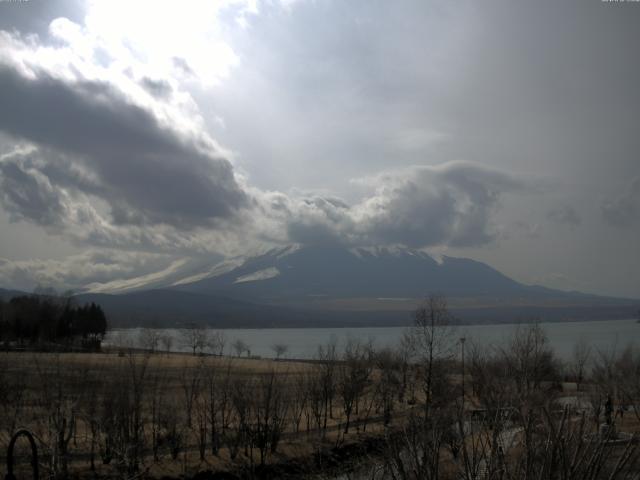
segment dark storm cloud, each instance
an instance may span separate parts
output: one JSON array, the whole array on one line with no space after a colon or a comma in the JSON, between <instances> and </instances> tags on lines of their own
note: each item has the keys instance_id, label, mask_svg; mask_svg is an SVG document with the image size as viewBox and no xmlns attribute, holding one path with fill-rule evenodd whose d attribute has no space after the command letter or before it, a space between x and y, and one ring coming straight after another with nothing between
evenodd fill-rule
<instances>
[{"instance_id":1,"label":"dark storm cloud","mask_svg":"<svg viewBox=\"0 0 640 480\"><path fill-rule=\"evenodd\" d=\"M230 218L248 199L236 181L230 163L219 154L205 135L189 137L159 122L153 112L132 102L121 92L106 82L83 80L70 82L35 67L32 76L24 75L13 66L0 64L0 129L9 134L56 151L91 171L97 178L101 186L100 194L109 203L114 202L114 221L126 223L132 220L151 224L164 223L187 228L211 224L216 218Z\"/></svg>"},{"instance_id":2,"label":"dark storm cloud","mask_svg":"<svg viewBox=\"0 0 640 480\"><path fill-rule=\"evenodd\" d=\"M64 203L59 191L50 183L48 178L36 169L30 167L23 155L17 154L4 157L0 163L0 196L2 203L12 219L29 221L45 227L59 227L63 226L66 210Z\"/></svg>"}]
</instances>

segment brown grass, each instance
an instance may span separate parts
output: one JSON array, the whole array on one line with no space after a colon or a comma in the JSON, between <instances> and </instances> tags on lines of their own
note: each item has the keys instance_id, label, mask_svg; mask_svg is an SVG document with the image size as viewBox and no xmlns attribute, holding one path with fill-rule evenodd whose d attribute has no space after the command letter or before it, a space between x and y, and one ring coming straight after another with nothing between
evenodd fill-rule
<instances>
[{"instance_id":1,"label":"brown grass","mask_svg":"<svg viewBox=\"0 0 640 480\"><path fill-rule=\"evenodd\" d=\"M229 371L232 378L255 378L275 372L292 389L297 377L314 372L315 364L300 361L201 356L175 353L149 354L141 352L130 352L120 355L116 351L109 353L0 353L0 369L5 388L22 389L20 412L15 413L6 409L0 413L0 461L4 464L13 415L18 417L16 426L25 427L37 434L44 473L48 461L47 454L53 443L50 427L51 407L47 402L58 394L63 395L62 406L75 411L76 429L69 444L71 473L82 476L89 475L90 426L87 412L101 403L103 397L118 394L103 387L116 379L132 374L132 368L146 367L145 382L159 374L164 377L165 408L173 409L184 419L184 378L200 368L222 372ZM353 426L348 435L342 433L343 412L336 397L325 437L311 424L309 431L303 416L300 433L295 433L289 417L278 451L268 458L271 463L310 457L319 449L351 442L359 442L364 435L379 435L383 430L380 418L374 419L366 426L366 434L357 422L357 414L352 417ZM196 433L193 429L186 432L184 451L174 461L163 446L159 461L154 461L148 446L149 440L145 438L147 446L141 468L151 477L190 475L202 470L236 470L251 462L242 450L235 460L231 460L228 449L222 448L217 456L212 455L208 446L204 463L198 457ZM115 464L103 465L96 453L97 474L108 477L121 475ZM401 414L409 407L399 405L396 413ZM26 470L26 456L22 456L21 469ZM144 431L147 438L150 427L147 420ZM145 405L144 414L149 417L149 406ZM371 416L380 415L372 411Z\"/></svg>"}]
</instances>

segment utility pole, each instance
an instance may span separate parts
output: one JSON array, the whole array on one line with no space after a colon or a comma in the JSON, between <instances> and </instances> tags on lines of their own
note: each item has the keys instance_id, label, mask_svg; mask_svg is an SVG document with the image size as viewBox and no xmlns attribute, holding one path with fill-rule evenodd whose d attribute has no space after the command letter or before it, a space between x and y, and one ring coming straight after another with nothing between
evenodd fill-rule
<instances>
[{"instance_id":1,"label":"utility pole","mask_svg":"<svg viewBox=\"0 0 640 480\"><path fill-rule=\"evenodd\" d=\"M465 362L464 364L465 358L465 353L464 349L466 338L461 336L460 340L461 348L461 353L462 375L462 379L461 383L462 391L462 413L464 417L464 410L465 388Z\"/></svg>"}]
</instances>

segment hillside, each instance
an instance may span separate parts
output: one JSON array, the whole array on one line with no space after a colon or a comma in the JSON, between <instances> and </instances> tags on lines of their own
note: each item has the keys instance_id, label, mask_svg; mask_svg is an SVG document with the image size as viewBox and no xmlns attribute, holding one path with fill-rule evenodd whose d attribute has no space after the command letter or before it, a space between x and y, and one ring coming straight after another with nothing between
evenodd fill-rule
<instances>
[{"instance_id":1,"label":"hillside","mask_svg":"<svg viewBox=\"0 0 640 480\"><path fill-rule=\"evenodd\" d=\"M103 307L113 326L178 326L193 323L229 328L407 325L420 300L432 292L447 296L451 310L462 323L496 323L532 320L561 321L632 318L638 310L638 301L567 292L522 284L481 262L463 258L443 257L437 260L422 251L400 248L356 248L287 246L241 261L227 262L219 268L205 267L214 273L195 274L192 269L186 279L155 284L124 293L84 292L76 296L77 302L96 302ZM6 299L21 292L0 290L0 296Z\"/></svg>"},{"instance_id":2,"label":"hillside","mask_svg":"<svg viewBox=\"0 0 640 480\"><path fill-rule=\"evenodd\" d=\"M223 294L231 297L279 305L314 305L330 308L366 310L367 306L385 309L384 304L391 304L393 309L414 308L416 300L430 293L438 293L448 296L454 305L469 307L504 306L557 306L628 303L628 301L525 285L513 280L486 264L466 258L443 257L438 261L424 252L405 248L370 248L306 247L288 246L248 259L242 264L223 273L174 287L181 291L205 294Z\"/></svg>"}]
</instances>

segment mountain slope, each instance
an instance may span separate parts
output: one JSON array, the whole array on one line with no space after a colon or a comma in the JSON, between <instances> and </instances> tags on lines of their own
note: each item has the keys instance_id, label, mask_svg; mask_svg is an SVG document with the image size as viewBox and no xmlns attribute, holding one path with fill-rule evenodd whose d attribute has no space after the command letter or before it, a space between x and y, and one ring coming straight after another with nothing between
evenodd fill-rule
<instances>
[{"instance_id":1,"label":"mountain slope","mask_svg":"<svg viewBox=\"0 0 640 480\"><path fill-rule=\"evenodd\" d=\"M287 305L292 304L317 303L322 300L341 301L348 299L396 300L421 298L430 293L437 292L452 298L499 299L507 303L511 300L561 298L576 300L580 298L591 297L524 285L509 278L486 264L468 259L445 257L439 262L424 252L410 249L386 248L295 247L290 245L247 260L240 266L222 274L177 286L178 290L204 294L215 293L259 302Z\"/></svg>"},{"instance_id":2,"label":"mountain slope","mask_svg":"<svg viewBox=\"0 0 640 480\"><path fill-rule=\"evenodd\" d=\"M208 266L201 272L194 270L186 277L157 289L149 289L119 294L85 293L75 296L80 303L93 301L103 306L112 326L182 326L193 323L222 327L284 327L406 325L411 323L411 315L423 297L431 293L446 294L452 312L461 321L471 323L493 323L529 320L552 321L634 318L638 309L638 301L559 291L543 287L524 285L509 278L486 264L468 259L444 257L438 261L421 251L401 248L357 248L288 246L242 261L229 261L215 267ZM0 297L9 298L14 292L0 290Z\"/></svg>"},{"instance_id":3,"label":"mountain slope","mask_svg":"<svg viewBox=\"0 0 640 480\"><path fill-rule=\"evenodd\" d=\"M80 304L95 302L103 308L107 316L111 327L183 327L193 324L224 328L316 327L362 326L383 325L408 325L411 319L407 311L368 312L326 311L304 308L294 308L255 304L214 295L207 295L171 290L149 290L118 295L104 294L80 294L75 297Z\"/></svg>"}]
</instances>

